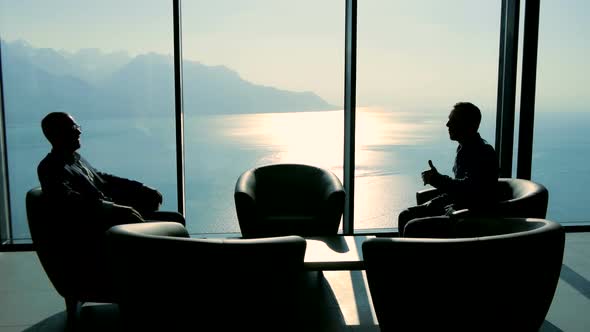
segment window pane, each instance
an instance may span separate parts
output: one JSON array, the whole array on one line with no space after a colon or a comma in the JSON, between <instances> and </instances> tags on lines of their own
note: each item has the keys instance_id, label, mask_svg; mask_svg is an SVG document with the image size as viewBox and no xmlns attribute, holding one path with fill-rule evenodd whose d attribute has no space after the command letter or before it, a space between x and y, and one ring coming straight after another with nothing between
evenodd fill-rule
<instances>
[{"instance_id":1,"label":"window pane","mask_svg":"<svg viewBox=\"0 0 590 332\"><path fill-rule=\"evenodd\" d=\"M457 143L450 141L445 124L450 110L457 101L470 101L482 110L481 136L494 146L501 2L497 1L381 1L358 2L358 47L356 157L355 229L396 228L399 211L416 204L415 192L424 188L420 173L428 168L428 160L432 160L440 172L451 175Z\"/></svg>"},{"instance_id":2,"label":"window pane","mask_svg":"<svg viewBox=\"0 0 590 332\"><path fill-rule=\"evenodd\" d=\"M302 163L328 168L342 179L343 141L343 129L344 9L344 1L316 1L310 0L291 2L267 0L241 1L222 0L218 1L183 1L183 29L186 183L187 225L191 233L220 233L239 232L233 197L235 183L241 173L252 167L277 163Z\"/></svg>"},{"instance_id":3,"label":"window pane","mask_svg":"<svg viewBox=\"0 0 590 332\"><path fill-rule=\"evenodd\" d=\"M590 24L587 19L590 9L587 2L582 0L543 0L540 7L539 42L537 76L536 110L532 168L532 179L546 185L550 194L547 218L563 223L580 222L590 222L590 208L586 202L590 192L590 173L587 166L590 149L590 91L589 65L587 60L590 56L590 49L587 41L590 36Z\"/></svg>"},{"instance_id":4,"label":"window pane","mask_svg":"<svg viewBox=\"0 0 590 332\"><path fill-rule=\"evenodd\" d=\"M14 235L16 239L29 238L26 222L25 195L27 190L39 185L36 170L38 163L51 149L41 132L40 121L48 112L61 111L71 113L83 129L80 153L98 170L120 176L135 179L160 190L164 196L164 209L177 210L174 120L173 68L171 58L173 50L172 21L172 7L169 1L115 1L85 2L60 0L47 2L31 1L3 2L0 6L0 33L2 37L2 56L10 188Z\"/></svg>"}]
</instances>

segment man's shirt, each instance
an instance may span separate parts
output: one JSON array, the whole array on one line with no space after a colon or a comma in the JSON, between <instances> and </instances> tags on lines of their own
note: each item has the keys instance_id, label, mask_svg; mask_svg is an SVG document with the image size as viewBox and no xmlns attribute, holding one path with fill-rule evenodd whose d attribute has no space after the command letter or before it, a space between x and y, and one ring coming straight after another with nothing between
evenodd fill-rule
<instances>
[{"instance_id":1,"label":"man's shirt","mask_svg":"<svg viewBox=\"0 0 590 332\"><path fill-rule=\"evenodd\" d=\"M454 204L454 209L469 208L483 208L496 200L496 190L498 178L498 165L497 156L493 147L480 137L479 133L458 146L455 161L453 168L454 178L444 175L439 174L431 178L431 185L441 191L446 196L440 199L447 204Z\"/></svg>"},{"instance_id":2,"label":"man's shirt","mask_svg":"<svg viewBox=\"0 0 590 332\"><path fill-rule=\"evenodd\" d=\"M100 208L106 205L112 205L118 195L118 191L130 189L138 189L142 187L142 183L118 177L108 174L96 171L88 162L77 153L67 156L51 151L40 163L37 170L39 179L43 191L52 201L63 203L81 208L92 209Z\"/></svg>"}]
</instances>

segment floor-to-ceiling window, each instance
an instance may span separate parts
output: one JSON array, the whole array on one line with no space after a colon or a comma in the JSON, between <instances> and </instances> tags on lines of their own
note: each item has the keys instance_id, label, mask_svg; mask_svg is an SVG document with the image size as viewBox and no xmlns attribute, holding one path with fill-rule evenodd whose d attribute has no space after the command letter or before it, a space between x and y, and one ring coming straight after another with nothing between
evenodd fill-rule
<instances>
[{"instance_id":1,"label":"floor-to-ceiling window","mask_svg":"<svg viewBox=\"0 0 590 332\"><path fill-rule=\"evenodd\" d=\"M163 192L165 209L175 210L177 206L174 130L174 93L172 57L173 50L172 9L169 1L108 1L86 2L58 0L54 1L22 1L0 2L0 27L7 147L13 240L30 238L25 213L25 195L27 190L39 185L36 170L37 164L51 150L40 129L40 121L48 112L59 111L71 113L82 127L81 152L98 170L141 181Z\"/></svg>"},{"instance_id":2,"label":"floor-to-ceiling window","mask_svg":"<svg viewBox=\"0 0 590 332\"><path fill-rule=\"evenodd\" d=\"M344 19L344 2L339 0L290 2L267 0L244 1L223 0L219 1L182 1L182 32L185 129L186 214L188 230L192 233L222 233L239 232L233 197L235 183L241 173L253 167L274 163L302 163L327 168L342 178L343 151Z\"/></svg>"},{"instance_id":3,"label":"floor-to-ceiling window","mask_svg":"<svg viewBox=\"0 0 590 332\"><path fill-rule=\"evenodd\" d=\"M428 168L428 159L432 161L441 173L450 174L457 144L449 140L445 125L450 111L456 102L467 101L476 104L482 111L481 135L493 145L495 138L496 105L498 74L498 54L500 35L501 2L495 1L478 2L461 0L447 1L359 1L358 8L357 102L355 187L355 229L368 229L397 227L397 216L402 209L415 204L415 192L424 188L419 174Z\"/></svg>"},{"instance_id":4,"label":"floor-to-ceiling window","mask_svg":"<svg viewBox=\"0 0 590 332\"><path fill-rule=\"evenodd\" d=\"M588 163L590 152L590 65L588 61L590 54L590 46L587 41L590 36L590 23L587 18L590 13L590 3L582 0L542 0L540 4L536 105L532 169L532 179L544 184L549 190L549 204L547 217L564 224L590 221L590 208L586 202L590 195Z\"/></svg>"},{"instance_id":5,"label":"floor-to-ceiling window","mask_svg":"<svg viewBox=\"0 0 590 332\"><path fill-rule=\"evenodd\" d=\"M225 0L216 2L184 1L182 6L186 215L190 233L239 233L232 194L237 177L248 168L273 163L307 163L327 168L343 179L343 131L345 1L300 2L293 4L263 0L246 2ZM29 188L38 185L36 165L49 150L38 124L49 111L70 111L83 127L82 152L98 169L139 180L164 192L164 209L177 209L174 109L173 44L172 4L167 1L106 1L88 4L63 0L46 3L27 1L0 3L0 24L6 133L13 239L28 239L23 196ZM448 139L445 122L454 102L471 101L481 108L483 116L480 132L492 144L494 140L498 78L501 2L423 1L375 1L358 3L357 36L354 227L358 231L396 228L398 212L414 203L416 191L424 188L419 175L430 159L443 173L450 173L456 144ZM550 193L548 217L563 223L588 221L588 210L579 198L586 196L585 186L590 180L585 168L589 124L586 68L588 24L583 18L589 9L584 1L547 1L541 4L534 146L532 178L548 186Z\"/></svg>"}]
</instances>

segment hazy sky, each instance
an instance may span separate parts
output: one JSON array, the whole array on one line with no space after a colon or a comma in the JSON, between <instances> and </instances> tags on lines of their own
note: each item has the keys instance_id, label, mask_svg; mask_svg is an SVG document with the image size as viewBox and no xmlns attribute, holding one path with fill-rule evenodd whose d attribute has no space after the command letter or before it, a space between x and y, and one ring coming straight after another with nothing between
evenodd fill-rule
<instances>
[{"instance_id":1,"label":"hazy sky","mask_svg":"<svg viewBox=\"0 0 590 332\"><path fill-rule=\"evenodd\" d=\"M364 105L377 105L390 108L415 106L434 108L461 99L468 99L484 105L494 105L496 96L500 13L501 0L394 1L390 0L360 0L358 7L358 103ZM224 0L210 1L184 0L183 5L183 48L185 57L209 65L224 65L237 71L243 78L256 83L297 91L313 91L331 103L341 106L343 97L344 35L344 0L301 0L296 2L276 0ZM85 1L67 0L0 0L0 38L7 40L23 39L35 46L74 51L83 48L99 48L107 52L125 50L132 55L148 52L171 54L173 49L172 30L172 1L118 0ZM538 99L550 105L558 105L568 100L576 107L584 107L590 102L588 66L590 25L586 19L590 11L590 0L542 0L541 5Z\"/></svg>"}]
</instances>

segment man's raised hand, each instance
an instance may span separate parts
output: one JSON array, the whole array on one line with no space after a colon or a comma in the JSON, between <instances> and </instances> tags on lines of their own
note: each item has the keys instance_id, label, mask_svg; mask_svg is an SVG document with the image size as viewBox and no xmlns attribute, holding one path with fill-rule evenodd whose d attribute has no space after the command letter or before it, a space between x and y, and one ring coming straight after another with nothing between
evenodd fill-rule
<instances>
[{"instance_id":1,"label":"man's raised hand","mask_svg":"<svg viewBox=\"0 0 590 332\"><path fill-rule=\"evenodd\" d=\"M428 164L430 168L430 169L423 172L422 171L422 176L423 184L426 185L431 183L431 179L433 175L438 173L437 169L434 166L431 160L428 160Z\"/></svg>"},{"instance_id":2,"label":"man's raised hand","mask_svg":"<svg viewBox=\"0 0 590 332\"><path fill-rule=\"evenodd\" d=\"M431 160L428 160L429 167L435 172L437 172L437 170L434 166Z\"/></svg>"}]
</instances>

